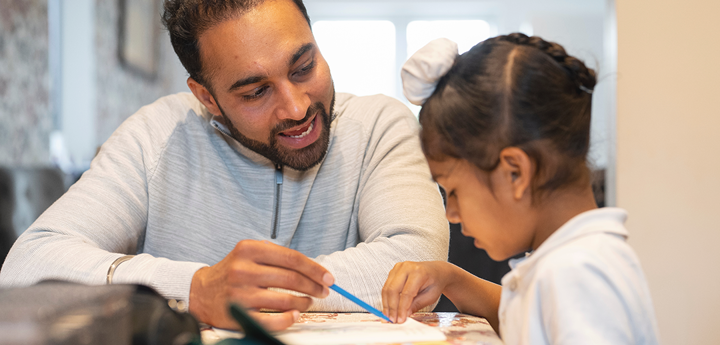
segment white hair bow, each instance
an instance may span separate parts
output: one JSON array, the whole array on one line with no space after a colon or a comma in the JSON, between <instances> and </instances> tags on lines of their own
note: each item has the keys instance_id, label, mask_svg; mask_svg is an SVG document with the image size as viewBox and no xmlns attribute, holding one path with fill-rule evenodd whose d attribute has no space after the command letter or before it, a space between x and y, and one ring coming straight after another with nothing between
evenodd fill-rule
<instances>
[{"instance_id":1,"label":"white hair bow","mask_svg":"<svg viewBox=\"0 0 720 345\"><path fill-rule=\"evenodd\" d=\"M446 74L451 69L458 54L458 48L456 43L446 38L441 38L432 41L412 55L404 64L401 71L401 76L403 84L403 92L407 99L413 104L418 105L422 105L425 101L434 91L440 78Z\"/></svg>"}]
</instances>

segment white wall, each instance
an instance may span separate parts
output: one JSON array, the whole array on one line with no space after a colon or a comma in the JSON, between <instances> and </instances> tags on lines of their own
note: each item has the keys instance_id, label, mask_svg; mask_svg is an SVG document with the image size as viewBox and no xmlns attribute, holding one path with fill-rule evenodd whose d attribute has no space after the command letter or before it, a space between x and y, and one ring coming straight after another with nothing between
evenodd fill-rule
<instances>
[{"instance_id":1,"label":"white wall","mask_svg":"<svg viewBox=\"0 0 720 345\"><path fill-rule=\"evenodd\" d=\"M716 36L718 31L717 16L720 11L720 2L712 0L659 1L652 0L617 0L618 54L617 111L617 204L629 211L630 242L639 255L649 282L664 344L720 344L720 271L716 248L720 240L720 113L717 101L720 85L720 45Z\"/></svg>"}]
</instances>

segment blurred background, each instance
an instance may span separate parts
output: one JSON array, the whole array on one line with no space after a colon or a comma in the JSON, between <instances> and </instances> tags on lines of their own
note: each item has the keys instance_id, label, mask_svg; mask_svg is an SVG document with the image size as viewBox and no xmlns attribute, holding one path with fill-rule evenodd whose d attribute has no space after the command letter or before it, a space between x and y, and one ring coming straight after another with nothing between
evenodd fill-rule
<instances>
[{"instance_id":1,"label":"blurred background","mask_svg":"<svg viewBox=\"0 0 720 345\"><path fill-rule=\"evenodd\" d=\"M651 288L663 343L720 344L720 332L713 322L720 318L720 269L715 268L714 246L720 239L720 161L720 112L713 101L720 88L720 44L711 32L718 32L716 14L720 13L720 4L713 0L488 0L466 1L415 0L305 0L320 49L330 65L337 91L363 95L384 93L405 102L399 76L400 66L412 53L434 38L447 37L457 42L462 52L488 37L517 31L557 42L598 72L599 82L594 94L590 165L598 174L598 204L623 207L629 211L630 242L640 257ZM186 73L171 48L166 32L160 25L161 0L0 0L0 261L15 238L86 170L99 147L123 121L144 105L170 93L187 92ZM489 280L497 281L508 270L506 262L493 263L452 227L450 260ZM440 308L453 308L444 301Z\"/></svg>"}]
</instances>

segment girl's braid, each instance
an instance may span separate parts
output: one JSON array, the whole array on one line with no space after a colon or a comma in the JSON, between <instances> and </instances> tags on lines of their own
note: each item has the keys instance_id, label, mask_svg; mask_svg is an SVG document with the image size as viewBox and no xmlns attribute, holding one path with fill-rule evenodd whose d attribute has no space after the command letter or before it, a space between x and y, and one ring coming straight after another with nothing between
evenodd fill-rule
<instances>
[{"instance_id":1,"label":"girl's braid","mask_svg":"<svg viewBox=\"0 0 720 345\"><path fill-rule=\"evenodd\" d=\"M546 41L539 37L535 36L530 37L521 33L513 33L508 35L496 37L490 40L505 41L519 45L529 46L534 47L545 53L555 60L562 67L566 70L572 80L575 80L579 90L589 93L593 93L592 92L596 83L596 76L594 71L586 67L582 61L572 56L568 55L563 47L556 43Z\"/></svg>"}]
</instances>

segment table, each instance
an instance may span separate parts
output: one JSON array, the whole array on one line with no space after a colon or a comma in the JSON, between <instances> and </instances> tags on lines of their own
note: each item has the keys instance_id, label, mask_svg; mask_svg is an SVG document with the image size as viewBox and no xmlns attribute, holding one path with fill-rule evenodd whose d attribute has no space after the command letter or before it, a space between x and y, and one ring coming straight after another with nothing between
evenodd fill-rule
<instances>
[{"instance_id":1,"label":"table","mask_svg":"<svg viewBox=\"0 0 720 345\"><path fill-rule=\"evenodd\" d=\"M502 345L503 343L486 320L482 318L465 314L450 312L423 312L413 314L412 318L422 323L430 326L439 328L446 336L448 340L441 342L423 342L421 345ZM335 321L344 314L353 314L351 313L302 313L298 322L331 322ZM204 344L213 344L221 339L213 329L202 329L202 335ZM383 344L366 344L364 345L384 345Z\"/></svg>"},{"instance_id":2,"label":"table","mask_svg":"<svg viewBox=\"0 0 720 345\"><path fill-rule=\"evenodd\" d=\"M412 318L422 323L439 328L447 337L447 341L439 344L468 345L503 345L502 341L487 321L483 318L470 315L452 312L428 312L413 314Z\"/></svg>"}]
</instances>

